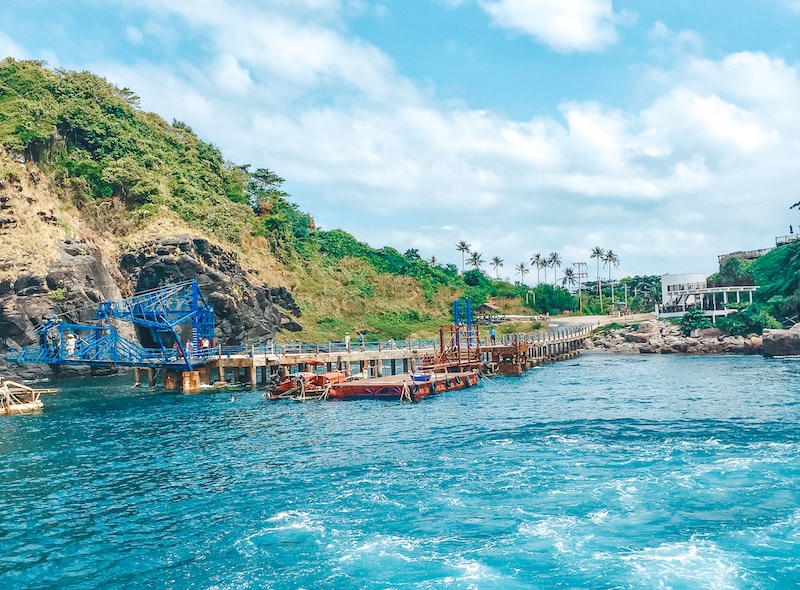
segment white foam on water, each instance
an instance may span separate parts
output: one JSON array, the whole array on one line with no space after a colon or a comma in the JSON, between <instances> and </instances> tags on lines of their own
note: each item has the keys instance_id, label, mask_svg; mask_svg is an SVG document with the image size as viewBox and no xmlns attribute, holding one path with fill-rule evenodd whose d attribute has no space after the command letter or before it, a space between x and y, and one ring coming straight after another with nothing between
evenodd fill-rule
<instances>
[{"instance_id":1,"label":"white foam on water","mask_svg":"<svg viewBox=\"0 0 800 590\"><path fill-rule=\"evenodd\" d=\"M477 582L498 580L500 577L492 568L478 561L461 558L454 561L446 561L446 565L463 571L459 576L449 576L444 578L444 583L451 584L461 582ZM470 583L466 588L478 588L479 586Z\"/></svg>"},{"instance_id":2,"label":"white foam on water","mask_svg":"<svg viewBox=\"0 0 800 590\"><path fill-rule=\"evenodd\" d=\"M661 588L684 588L689 587L710 590L724 590L741 588L746 576L735 557L719 548L715 543L703 540L692 540L684 542L667 543L637 551L620 558L629 565L634 587Z\"/></svg>"},{"instance_id":3,"label":"white foam on water","mask_svg":"<svg viewBox=\"0 0 800 590\"><path fill-rule=\"evenodd\" d=\"M325 528L320 522L312 518L310 513L299 511L287 511L281 512L267 519L267 522L274 523L283 523L264 530L303 530L319 532L324 532Z\"/></svg>"},{"instance_id":4,"label":"white foam on water","mask_svg":"<svg viewBox=\"0 0 800 590\"><path fill-rule=\"evenodd\" d=\"M609 516L609 511L606 509L601 509L591 513L587 516L590 522L594 524L600 524L604 523L608 520Z\"/></svg>"},{"instance_id":5,"label":"white foam on water","mask_svg":"<svg viewBox=\"0 0 800 590\"><path fill-rule=\"evenodd\" d=\"M386 536L378 536L351 548L337 558L338 562L345 563L363 559L384 559L389 557L409 563L421 560L413 554L420 552L420 542L410 538L390 535ZM341 549L341 543L337 546Z\"/></svg>"},{"instance_id":6,"label":"white foam on water","mask_svg":"<svg viewBox=\"0 0 800 590\"><path fill-rule=\"evenodd\" d=\"M576 517L570 516L560 516L558 517L548 517L534 523L522 523L518 528L518 533L522 536L535 537L549 540L557 552L566 554L575 552L573 533L582 522Z\"/></svg>"}]
</instances>

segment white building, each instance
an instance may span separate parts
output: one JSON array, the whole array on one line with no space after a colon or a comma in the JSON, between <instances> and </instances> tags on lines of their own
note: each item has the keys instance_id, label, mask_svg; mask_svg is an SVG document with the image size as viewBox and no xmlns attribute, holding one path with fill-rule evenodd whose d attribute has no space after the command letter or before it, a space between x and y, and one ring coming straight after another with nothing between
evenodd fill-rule
<instances>
[{"instance_id":1,"label":"white building","mask_svg":"<svg viewBox=\"0 0 800 590\"><path fill-rule=\"evenodd\" d=\"M657 305L656 314L662 318L680 318L690 307L699 306L714 324L717 317L725 316L738 310L728 308L728 304L746 302L751 304L753 300L753 293L760 287L746 285L719 287L708 287L707 278L704 274L694 273L661 275L662 293L661 305Z\"/></svg>"}]
</instances>

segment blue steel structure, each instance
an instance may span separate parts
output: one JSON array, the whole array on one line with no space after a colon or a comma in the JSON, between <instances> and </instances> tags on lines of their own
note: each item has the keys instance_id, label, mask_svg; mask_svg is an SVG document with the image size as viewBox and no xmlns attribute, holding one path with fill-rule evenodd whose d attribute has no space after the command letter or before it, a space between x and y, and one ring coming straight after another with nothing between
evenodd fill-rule
<instances>
[{"instance_id":1,"label":"blue steel structure","mask_svg":"<svg viewBox=\"0 0 800 590\"><path fill-rule=\"evenodd\" d=\"M453 305L454 325L459 326L466 327L466 334L470 335L470 345L474 346L475 343L473 339L473 312L471 302L469 298L463 300L459 299L454 301ZM460 331L456 331L456 343L460 346Z\"/></svg>"},{"instance_id":2,"label":"blue steel structure","mask_svg":"<svg viewBox=\"0 0 800 590\"><path fill-rule=\"evenodd\" d=\"M7 360L22 363L42 363L52 365L86 365L99 367L118 366L161 368L192 371L193 365L205 363L216 342L214 308L203 297L196 280L138 294L124 300L99 302L95 318L97 324L83 324L69 323L54 317L43 322L35 331L39 338L39 346L24 348L16 354L8 355ZM134 326L139 336L139 340L148 342L148 347L120 335L113 322L125 322ZM183 331L186 342L180 337Z\"/></svg>"}]
</instances>

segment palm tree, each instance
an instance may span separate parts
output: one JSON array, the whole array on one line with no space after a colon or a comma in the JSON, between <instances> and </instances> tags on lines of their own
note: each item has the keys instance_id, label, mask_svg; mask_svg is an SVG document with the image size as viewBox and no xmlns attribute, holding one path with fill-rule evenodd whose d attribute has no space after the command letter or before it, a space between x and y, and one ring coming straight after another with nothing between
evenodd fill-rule
<instances>
[{"instance_id":1,"label":"palm tree","mask_svg":"<svg viewBox=\"0 0 800 590\"><path fill-rule=\"evenodd\" d=\"M462 256L462 275L464 271L465 253L469 252L471 245L465 241L461 239L456 245L457 251L461 252Z\"/></svg>"},{"instance_id":2,"label":"palm tree","mask_svg":"<svg viewBox=\"0 0 800 590\"><path fill-rule=\"evenodd\" d=\"M599 269L600 261L603 260L605 253L604 249L598 247L594 247L591 253L590 258L595 258L597 261L597 272L596 277L598 288L598 295L600 299L600 308L602 314L602 298L601 281L599 273Z\"/></svg>"},{"instance_id":3,"label":"palm tree","mask_svg":"<svg viewBox=\"0 0 800 590\"><path fill-rule=\"evenodd\" d=\"M614 298L614 287L613 282L611 282L611 272L612 266L618 266L619 258L613 251L609 249L603 257L603 261L604 265L608 265L609 271L609 283L611 283L611 301L612 310L613 312Z\"/></svg>"},{"instance_id":4,"label":"palm tree","mask_svg":"<svg viewBox=\"0 0 800 590\"><path fill-rule=\"evenodd\" d=\"M537 286L540 282L540 272L542 265L541 265L543 258L540 253L536 253L530 258L531 265L537 267Z\"/></svg>"},{"instance_id":5,"label":"palm tree","mask_svg":"<svg viewBox=\"0 0 800 590\"><path fill-rule=\"evenodd\" d=\"M429 261L429 264L434 267L437 266L438 261L435 255L432 255Z\"/></svg>"},{"instance_id":6,"label":"palm tree","mask_svg":"<svg viewBox=\"0 0 800 590\"><path fill-rule=\"evenodd\" d=\"M560 267L562 263L561 258L559 253L555 252L551 252L547 259L547 264L554 269L554 286L556 285L557 279L557 275L556 268Z\"/></svg>"},{"instance_id":7,"label":"palm tree","mask_svg":"<svg viewBox=\"0 0 800 590\"><path fill-rule=\"evenodd\" d=\"M474 267L476 270L480 270L481 266L484 262L480 253L476 252L471 252L467 262L470 266Z\"/></svg>"},{"instance_id":8,"label":"palm tree","mask_svg":"<svg viewBox=\"0 0 800 590\"><path fill-rule=\"evenodd\" d=\"M546 278L548 263L546 257L542 256L538 264L537 265L537 277L538 275L538 269L544 268L545 272L545 281L543 282L547 283L547 276Z\"/></svg>"},{"instance_id":9,"label":"palm tree","mask_svg":"<svg viewBox=\"0 0 800 590\"><path fill-rule=\"evenodd\" d=\"M495 268L496 274L496 280L500 281L499 280L499 268L503 266L503 259L497 256L494 256L491 261L491 265Z\"/></svg>"},{"instance_id":10,"label":"palm tree","mask_svg":"<svg viewBox=\"0 0 800 590\"><path fill-rule=\"evenodd\" d=\"M567 267L564 271L562 282L562 285L569 285L570 290L571 292L571 288L575 286L577 281L575 274L575 272L571 267Z\"/></svg>"},{"instance_id":11,"label":"palm tree","mask_svg":"<svg viewBox=\"0 0 800 590\"><path fill-rule=\"evenodd\" d=\"M515 267L516 272L520 275L520 282L524 287L524 276L530 272L530 271L531 270L526 267L524 262L521 263Z\"/></svg>"}]
</instances>

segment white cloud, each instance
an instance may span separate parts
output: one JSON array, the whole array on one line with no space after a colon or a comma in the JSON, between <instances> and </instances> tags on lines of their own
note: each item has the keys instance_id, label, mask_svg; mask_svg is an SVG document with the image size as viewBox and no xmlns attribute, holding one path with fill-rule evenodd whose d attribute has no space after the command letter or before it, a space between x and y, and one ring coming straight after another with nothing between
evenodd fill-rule
<instances>
[{"instance_id":1,"label":"white cloud","mask_svg":"<svg viewBox=\"0 0 800 590\"><path fill-rule=\"evenodd\" d=\"M241 67L235 56L228 54L223 54L218 56L211 65L212 74L217 87L223 92L229 92L233 94L244 95L252 86L252 81L248 71Z\"/></svg>"},{"instance_id":2,"label":"white cloud","mask_svg":"<svg viewBox=\"0 0 800 590\"><path fill-rule=\"evenodd\" d=\"M617 42L616 19L610 0L483 0L479 4L493 19L496 24L502 27L520 31L531 36L559 52L584 51L597 51Z\"/></svg>"},{"instance_id":3,"label":"white cloud","mask_svg":"<svg viewBox=\"0 0 800 590\"><path fill-rule=\"evenodd\" d=\"M126 37L132 44L136 45L140 45L144 39L143 35L140 30L136 27L129 25L125 29Z\"/></svg>"},{"instance_id":4,"label":"white cloud","mask_svg":"<svg viewBox=\"0 0 800 590\"><path fill-rule=\"evenodd\" d=\"M800 0L783 0L783 4L784 4L791 10L796 12L800 12Z\"/></svg>"},{"instance_id":5,"label":"white cloud","mask_svg":"<svg viewBox=\"0 0 800 590\"><path fill-rule=\"evenodd\" d=\"M0 55L0 59L7 57L13 57L17 59L28 59L29 57L28 52L18 45L10 38L1 31L0 32Z\"/></svg>"}]
</instances>

